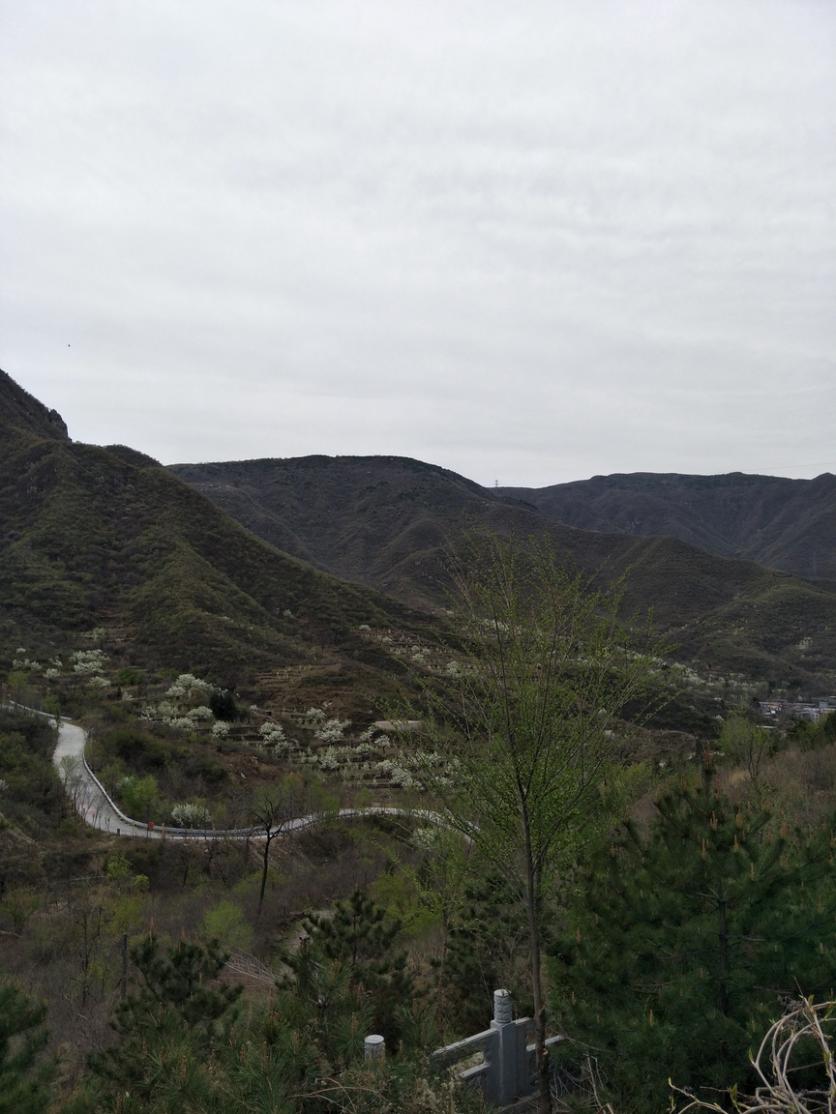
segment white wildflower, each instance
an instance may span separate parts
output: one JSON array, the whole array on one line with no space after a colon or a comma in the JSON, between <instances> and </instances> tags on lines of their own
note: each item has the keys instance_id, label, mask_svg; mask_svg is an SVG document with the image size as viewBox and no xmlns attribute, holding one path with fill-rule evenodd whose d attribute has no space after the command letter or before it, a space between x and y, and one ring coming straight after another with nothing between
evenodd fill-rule
<instances>
[{"instance_id":1,"label":"white wildflower","mask_svg":"<svg viewBox=\"0 0 836 1114\"><path fill-rule=\"evenodd\" d=\"M328 771L332 771L336 770L340 767L342 755L338 749L334 747L328 747L321 751L317 755L317 762L321 769Z\"/></svg>"}]
</instances>

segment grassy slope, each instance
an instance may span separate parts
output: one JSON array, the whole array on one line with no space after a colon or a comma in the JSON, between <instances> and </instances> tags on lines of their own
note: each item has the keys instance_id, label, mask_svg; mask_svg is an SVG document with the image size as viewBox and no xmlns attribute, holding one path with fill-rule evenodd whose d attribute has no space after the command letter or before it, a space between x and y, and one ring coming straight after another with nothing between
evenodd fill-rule
<instances>
[{"instance_id":1,"label":"grassy slope","mask_svg":"<svg viewBox=\"0 0 836 1114\"><path fill-rule=\"evenodd\" d=\"M547 535L563 561L604 581L627 575L626 604L632 611L650 608L686 654L715 664L778 680L798 676L807 681L832 670L836 652L836 593L826 587L769 570L749 561L719 557L672 538L615 535L572 528L514 498L497 496L444 469L401 458L311 458L175 466L173 470L252 531L297 552L339 576L371 584L401 598L424 603L440 600L444 594L443 552L467 527L488 527L504 534ZM805 636L812 640L809 648L798 645Z\"/></svg>"}]
</instances>

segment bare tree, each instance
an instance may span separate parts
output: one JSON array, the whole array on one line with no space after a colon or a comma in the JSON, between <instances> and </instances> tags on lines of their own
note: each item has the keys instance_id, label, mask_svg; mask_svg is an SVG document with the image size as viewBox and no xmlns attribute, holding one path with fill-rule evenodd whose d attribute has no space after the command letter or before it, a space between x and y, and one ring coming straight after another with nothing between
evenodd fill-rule
<instances>
[{"instance_id":1,"label":"bare tree","mask_svg":"<svg viewBox=\"0 0 836 1114\"><path fill-rule=\"evenodd\" d=\"M313 807L309 785L297 774L288 774L277 786L266 789L260 793L252 810L253 826L259 830L259 852L261 859L261 873L257 915L261 915L268 878L271 848L275 840L302 826L293 822L307 819L307 810Z\"/></svg>"},{"instance_id":2,"label":"bare tree","mask_svg":"<svg viewBox=\"0 0 836 1114\"><path fill-rule=\"evenodd\" d=\"M773 741L766 729L750 721L744 715L738 714L729 718L723 725L719 741L720 747L742 765L755 791L760 789L760 780L764 765L772 750Z\"/></svg>"}]
</instances>

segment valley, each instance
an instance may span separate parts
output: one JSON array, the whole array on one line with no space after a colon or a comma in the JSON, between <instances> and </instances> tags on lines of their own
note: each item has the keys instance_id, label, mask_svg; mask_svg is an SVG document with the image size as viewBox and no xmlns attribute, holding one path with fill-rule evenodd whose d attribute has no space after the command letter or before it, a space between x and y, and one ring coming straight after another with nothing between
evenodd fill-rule
<instances>
[{"instance_id":1,"label":"valley","mask_svg":"<svg viewBox=\"0 0 836 1114\"><path fill-rule=\"evenodd\" d=\"M578 489L487 490L441 467L402 457L305 457L163 467L135 449L74 443L61 418L0 372L0 951L15 1011L42 1000L48 1021L37 1114L173 1114L185 1094L194 1113L244 1109L273 1114L434 1114L442 1097L457 1114L487 1109L475 1089L435 1077L426 1053L484 1029L494 990L509 987L520 1011L536 1020L547 1001L551 1028L595 1044L623 1114L661 1113L674 1051L643 1031L649 1008L729 1073L744 1061L746 1041L774 1015L772 985L828 993L836 952L831 822L836 808L836 593L827 562L829 480L766 483L763 477L609 477ZM736 933L767 944L725 951L712 893L729 888ZM394 1068L371 1078L361 1052L365 1035L380 1035ZM586 1070L574 1051L549 1043L582 1105ZM727 988L722 1048L700 1019L717 1017L714 987ZM723 1081L696 1050L678 1078ZM223 1040L207 1030L196 1003L226 1019ZM661 962L666 983L647 992L646 969ZM616 923L601 905L601 879L619 912ZM336 1098L316 1090L328 1070ZM189 970L185 1000L173 973ZM168 1092L156 1064L178 1082ZM142 1097L126 1102L123 1079Z\"/></svg>"}]
</instances>

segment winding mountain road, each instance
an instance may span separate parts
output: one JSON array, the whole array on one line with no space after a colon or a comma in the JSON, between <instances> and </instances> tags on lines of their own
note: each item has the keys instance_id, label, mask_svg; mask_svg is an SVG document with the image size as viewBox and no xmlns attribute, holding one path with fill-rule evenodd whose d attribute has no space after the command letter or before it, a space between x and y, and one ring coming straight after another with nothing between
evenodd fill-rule
<instances>
[{"instance_id":1,"label":"winding mountain road","mask_svg":"<svg viewBox=\"0 0 836 1114\"><path fill-rule=\"evenodd\" d=\"M199 830L147 824L128 817L119 809L89 766L84 754L88 734L77 724L62 719L58 727L58 740L53 756L53 762L66 791L84 822L92 827L118 836L149 839L174 839L178 840L211 839L256 840L265 838L264 830L256 828L217 830ZM378 815L399 816L422 820L429 824L444 826L444 817L430 810L400 808L393 806L371 806L362 808L315 813L287 819L275 826L280 835L289 835L319 823L335 819L350 819ZM25 708L30 712L44 716L55 726L54 718L35 709Z\"/></svg>"}]
</instances>

